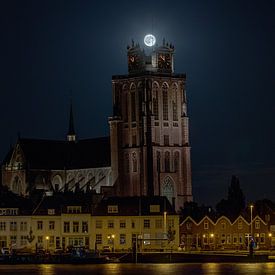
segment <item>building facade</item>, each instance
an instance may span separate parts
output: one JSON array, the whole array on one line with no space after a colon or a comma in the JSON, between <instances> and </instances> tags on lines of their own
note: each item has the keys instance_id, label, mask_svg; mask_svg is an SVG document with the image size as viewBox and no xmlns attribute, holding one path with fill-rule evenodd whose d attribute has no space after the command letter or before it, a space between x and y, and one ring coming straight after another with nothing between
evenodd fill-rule
<instances>
[{"instance_id":1,"label":"building facade","mask_svg":"<svg viewBox=\"0 0 275 275\"><path fill-rule=\"evenodd\" d=\"M114 251L130 251L135 244L138 251L164 251L178 248L179 238L179 217L172 208L167 199L163 197L147 198L127 197L123 198L113 197L107 198L102 201L93 208L89 208L88 204L83 203L83 200L67 202L62 201L59 197L45 197L38 207L27 214L21 212L18 207L4 207L0 208L0 248L7 247L13 250L25 250L34 252L38 249L42 249L52 251L59 249L65 250L71 247L84 247L101 251L107 247ZM166 237L170 234L171 237Z\"/></svg>"},{"instance_id":2,"label":"building facade","mask_svg":"<svg viewBox=\"0 0 275 275\"><path fill-rule=\"evenodd\" d=\"M112 187L112 182L110 152L110 144L109 137L96 138L90 139L77 139L74 129L72 106L71 104L69 126L66 140L27 139L19 137L14 147L10 150L2 164L2 184L8 186L10 190L16 194L25 196L34 193L38 190L42 191L54 191L58 192L71 191L93 191L100 193L103 187Z\"/></svg>"},{"instance_id":3,"label":"building facade","mask_svg":"<svg viewBox=\"0 0 275 275\"><path fill-rule=\"evenodd\" d=\"M187 250L219 250L223 249L238 250L247 250L249 241L252 237L256 244L256 249L263 250L274 248L275 244L275 236L272 230L272 225L258 216L253 217L252 222L241 215L232 221L225 216L222 216L215 220L207 216L203 217L200 221L196 221L191 217L186 217L180 225L180 241L182 246Z\"/></svg>"},{"instance_id":4,"label":"building facade","mask_svg":"<svg viewBox=\"0 0 275 275\"><path fill-rule=\"evenodd\" d=\"M186 86L186 74L174 74L174 47L163 41L163 45L156 48L147 56L137 43L128 48L128 75L114 75L112 79L113 91L113 116L109 118L110 130L112 176L115 184L117 194L121 196L137 196L152 195L166 196L176 209L183 205L185 201L192 201L191 171L189 133L189 120L187 115Z\"/></svg>"}]
</instances>

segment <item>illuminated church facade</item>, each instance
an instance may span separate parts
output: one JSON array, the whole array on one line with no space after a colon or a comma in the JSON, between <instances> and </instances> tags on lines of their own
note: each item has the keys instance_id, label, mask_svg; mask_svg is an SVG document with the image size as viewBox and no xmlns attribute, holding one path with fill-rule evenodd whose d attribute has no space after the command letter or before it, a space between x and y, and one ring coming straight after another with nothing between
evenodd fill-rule
<instances>
[{"instance_id":1,"label":"illuminated church facade","mask_svg":"<svg viewBox=\"0 0 275 275\"><path fill-rule=\"evenodd\" d=\"M128 75L114 75L112 79L113 101L113 114L109 119L110 137L82 140L78 140L74 130L72 109L71 113L67 141L27 139L19 138L14 147L6 157L2 165L2 183L18 194L28 195L35 189L53 191L80 190L84 191L91 190L102 193L105 187L105 193L120 196L166 196L176 209L183 206L184 202L192 200L191 168L189 134L189 120L187 115L186 86L186 74L174 74L174 46L164 42L161 46L152 47L148 55L134 42L127 48L128 66Z\"/></svg>"},{"instance_id":2,"label":"illuminated church facade","mask_svg":"<svg viewBox=\"0 0 275 275\"><path fill-rule=\"evenodd\" d=\"M163 41L163 45L154 47L147 56L138 44L133 43L128 48L128 75L116 75L112 77L113 97L113 116L109 118L110 131L112 177L116 180L115 185L116 193L122 196L166 196L177 210L184 202L192 200L191 168L189 134L189 119L187 115L186 86L186 74L174 74L174 46Z\"/></svg>"}]
</instances>

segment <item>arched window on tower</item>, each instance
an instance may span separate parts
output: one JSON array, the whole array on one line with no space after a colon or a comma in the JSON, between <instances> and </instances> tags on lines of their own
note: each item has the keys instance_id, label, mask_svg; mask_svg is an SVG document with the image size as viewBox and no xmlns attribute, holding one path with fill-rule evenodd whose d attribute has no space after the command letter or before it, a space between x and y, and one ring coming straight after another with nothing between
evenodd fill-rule
<instances>
[{"instance_id":1,"label":"arched window on tower","mask_svg":"<svg viewBox=\"0 0 275 275\"><path fill-rule=\"evenodd\" d=\"M161 171L161 155L159 151L157 151L157 172L160 173Z\"/></svg>"},{"instance_id":2,"label":"arched window on tower","mask_svg":"<svg viewBox=\"0 0 275 275\"><path fill-rule=\"evenodd\" d=\"M178 119L177 101L177 87L174 83L173 88L173 100L172 104L173 112L173 121L177 121Z\"/></svg>"},{"instance_id":3,"label":"arched window on tower","mask_svg":"<svg viewBox=\"0 0 275 275\"><path fill-rule=\"evenodd\" d=\"M169 200L172 205L173 201L174 193L173 180L168 176L164 179L162 192L163 196L166 196L168 200Z\"/></svg>"},{"instance_id":4,"label":"arched window on tower","mask_svg":"<svg viewBox=\"0 0 275 275\"><path fill-rule=\"evenodd\" d=\"M167 152L165 152L165 172L170 172L170 154L167 150Z\"/></svg>"},{"instance_id":5,"label":"arched window on tower","mask_svg":"<svg viewBox=\"0 0 275 275\"><path fill-rule=\"evenodd\" d=\"M124 116L123 114L124 119L122 119L126 122L128 122L128 94L126 91L124 94L124 105L123 103L124 107L123 105L124 109L123 107L124 111Z\"/></svg>"},{"instance_id":6,"label":"arched window on tower","mask_svg":"<svg viewBox=\"0 0 275 275\"><path fill-rule=\"evenodd\" d=\"M139 114L138 120L141 120L142 111L143 97L143 85L141 81L138 85L137 94L138 92L138 116Z\"/></svg>"},{"instance_id":7,"label":"arched window on tower","mask_svg":"<svg viewBox=\"0 0 275 275\"><path fill-rule=\"evenodd\" d=\"M153 113L155 117L155 120L158 120L159 118L159 108L158 104L159 106L158 101L158 86L155 82L153 85Z\"/></svg>"},{"instance_id":8,"label":"arched window on tower","mask_svg":"<svg viewBox=\"0 0 275 275\"><path fill-rule=\"evenodd\" d=\"M178 172L179 168L179 152L175 152L174 155L174 171L177 172Z\"/></svg>"},{"instance_id":9,"label":"arched window on tower","mask_svg":"<svg viewBox=\"0 0 275 275\"><path fill-rule=\"evenodd\" d=\"M127 153L125 153L125 172L128 173L129 173L130 169L129 168L129 154Z\"/></svg>"},{"instance_id":10,"label":"arched window on tower","mask_svg":"<svg viewBox=\"0 0 275 275\"><path fill-rule=\"evenodd\" d=\"M130 92L131 98L131 121L136 121L136 101L135 96L136 98L135 88L133 84L131 88L131 94Z\"/></svg>"},{"instance_id":11,"label":"arched window on tower","mask_svg":"<svg viewBox=\"0 0 275 275\"><path fill-rule=\"evenodd\" d=\"M137 157L135 152L133 152L132 155L132 168L133 172L137 172Z\"/></svg>"},{"instance_id":12,"label":"arched window on tower","mask_svg":"<svg viewBox=\"0 0 275 275\"><path fill-rule=\"evenodd\" d=\"M168 89L167 84L164 84L162 87L163 104L163 118L164 120L168 120Z\"/></svg>"}]
</instances>

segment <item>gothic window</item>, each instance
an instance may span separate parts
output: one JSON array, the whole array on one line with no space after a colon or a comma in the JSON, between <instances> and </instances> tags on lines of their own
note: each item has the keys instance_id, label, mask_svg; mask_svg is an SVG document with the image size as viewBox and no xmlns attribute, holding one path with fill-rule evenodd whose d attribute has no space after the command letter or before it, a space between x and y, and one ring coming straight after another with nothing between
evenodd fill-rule
<instances>
[{"instance_id":1,"label":"gothic window","mask_svg":"<svg viewBox=\"0 0 275 275\"><path fill-rule=\"evenodd\" d=\"M164 120L168 120L168 88L166 84L164 84L162 88L163 100L163 118Z\"/></svg>"},{"instance_id":2,"label":"gothic window","mask_svg":"<svg viewBox=\"0 0 275 275\"><path fill-rule=\"evenodd\" d=\"M173 112L173 121L177 121L178 119L177 104L177 87L174 83L173 88L173 100L172 104Z\"/></svg>"},{"instance_id":3,"label":"gothic window","mask_svg":"<svg viewBox=\"0 0 275 275\"><path fill-rule=\"evenodd\" d=\"M132 138L132 146L136 146L137 144L137 140L136 135L133 135Z\"/></svg>"},{"instance_id":4,"label":"gothic window","mask_svg":"<svg viewBox=\"0 0 275 275\"><path fill-rule=\"evenodd\" d=\"M135 93L135 88L133 84L131 88L131 94L130 92L131 98L131 121L136 121L136 102L135 98L136 94Z\"/></svg>"},{"instance_id":5,"label":"gothic window","mask_svg":"<svg viewBox=\"0 0 275 275\"><path fill-rule=\"evenodd\" d=\"M165 152L165 172L170 172L170 153L169 152Z\"/></svg>"},{"instance_id":6,"label":"gothic window","mask_svg":"<svg viewBox=\"0 0 275 275\"><path fill-rule=\"evenodd\" d=\"M155 120L158 120L159 118L159 112L158 107L159 109L158 102L158 95L157 91L158 87L156 83L154 83L153 86L153 113L155 117Z\"/></svg>"},{"instance_id":7,"label":"gothic window","mask_svg":"<svg viewBox=\"0 0 275 275\"><path fill-rule=\"evenodd\" d=\"M164 179L163 188L163 196L166 196L168 200L172 203L172 202L174 195L173 181L169 176Z\"/></svg>"},{"instance_id":8,"label":"gothic window","mask_svg":"<svg viewBox=\"0 0 275 275\"><path fill-rule=\"evenodd\" d=\"M35 179L35 188L38 189L45 190L46 188L46 182L45 178L41 175L37 175Z\"/></svg>"},{"instance_id":9,"label":"gothic window","mask_svg":"<svg viewBox=\"0 0 275 275\"><path fill-rule=\"evenodd\" d=\"M137 172L137 159L135 151L133 154L132 152L132 166L133 172Z\"/></svg>"},{"instance_id":10,"label":"gothic window","mask_svg":"<svg viewBox=\"0 0 275 275\"><path fill-rule=\"evenodd\" d=\"M157 171L160 172L161 170L161 155L159 151L157 153Z\"/></svg>"},{"instance_id":11,"label":"gothic window","mask_svg":"<svg viewBox=\"0 0 275 275\"><path fill-rule=\"evenodd\" d=\"M129 155L127 152L125 155L125 172L128 173L129 173L129 169L130 171L129 166Z\"/></svg>"},{"instance_id":12,"label":"gothic window","mask_svg":"<svg viewBox=\"0 0 275 275\"><path fill-rule=\"evenodd\" d=\"M176 173L179 169L179 152L175 152L174 157L174 170Z\"/></svg>"},{"instance_id":13,"label":"gothic window","mask_svg":"<svg viewBox=\"0 0 275 275\"><path fill-rule=\"evenodd\" d=\"M169 135L164 135L164 146L169 146Z\"/></svg>"},{"instance_id":14,"label":"gothic window","mask_svg":"<svg viewBox=\"0 0 275 275\"><path fill-rule=\"evenodd\" d=\"M12 184L12 191L17 194L22 194L23 190L22 189L22 183L19 177L17 176L15 176L15 177Z\"/></svg>"},{"instance_id":15,"label":"gothic window","mask_svg":"<svg viewBox=\"0 0 275 275\"><path fill-rule=\"evenodd\" d=\"M125 93L124 96L124 121L127 122L128 122L128 93Z\"/></svg>"},{"instance_id":16,"label":"gothic window","mask_svg":"<svg viewBox=\"0 0 275 275\"><path fill-rule=\"evenodd\" d=\"M59 191L61 189L62 185L62 179L60 175L55 175L52 180L52 185L55 191Z\"/></svg>"},{"instance_id":17,"label":"gothic window","mask_svg":"<svg viewBox=\"0 0 275 275\"><path fill-rule=\"evenodd\" d=\"M139 112L138 112L140 116L142 114L142 110L143 94L143 86L141 81L138 85L138 108Z\"/></svg>"}]
</instances>

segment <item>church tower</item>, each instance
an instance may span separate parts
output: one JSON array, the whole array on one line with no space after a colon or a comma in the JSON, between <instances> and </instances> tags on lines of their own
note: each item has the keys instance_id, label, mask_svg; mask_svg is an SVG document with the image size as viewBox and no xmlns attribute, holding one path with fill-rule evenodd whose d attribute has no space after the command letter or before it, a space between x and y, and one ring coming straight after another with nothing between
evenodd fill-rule
<instances>
[{"instance_id":1,"label":"church tower","mask_svg":"<svg viewBox=\"0 0 275 275\"><path fill-rule=\"evenodd\" d=\"M187 75L174 73L174 46L163 41L162 46L151 47L149 56L139 45L132 42L132 45L127 47L128 65L128 75L114 75L112 79L113 99L113 116L109 118L111 142L111 155L112 175L117 195L122 196L166 196L177 210L187 201L192 201L191 169L190 156L189 131L185 85Z\"/></svg>"},{"instance_id":2,"label":"church tower","mask_svg":"<svg viewBox=\"0 0 275 275\"><path fill-rule=\"evenodd\" d=\"M67 136L67 141L74 141L75 143L76 139L76 135L74 127L73 110L72 104L72 100L70 104L70 109L69 124Z\"/></svg>"}]
</instances>

